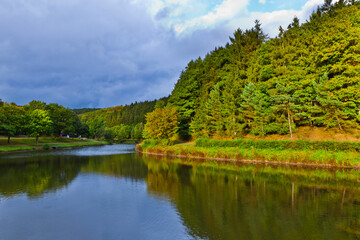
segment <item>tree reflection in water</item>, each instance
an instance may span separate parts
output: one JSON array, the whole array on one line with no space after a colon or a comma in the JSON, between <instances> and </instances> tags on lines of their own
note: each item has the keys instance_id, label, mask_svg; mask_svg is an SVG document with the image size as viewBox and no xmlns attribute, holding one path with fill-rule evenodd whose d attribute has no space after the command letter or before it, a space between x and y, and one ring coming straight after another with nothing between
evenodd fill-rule
<instances>
[{"instance_id":1,"label":"tree reflection in water","mask_svg":"<svg viewBox=\"0 0 360 240\"><path fill-rule=\"evenodd\" d=\"M358 181L360 173L354 170L329 170L229 164L164 158L132 154L103 156L40 156L28 158L0 161L0 196L8 197L24 194L31 198L41 197L45 193L52 192L67 186L80 174L98 174L128 179L132 181L145 181L149 194L172 202L191 236L195 238L215 239L354 239L360 233L360 187Z\"/></svg>"}]
</instances>

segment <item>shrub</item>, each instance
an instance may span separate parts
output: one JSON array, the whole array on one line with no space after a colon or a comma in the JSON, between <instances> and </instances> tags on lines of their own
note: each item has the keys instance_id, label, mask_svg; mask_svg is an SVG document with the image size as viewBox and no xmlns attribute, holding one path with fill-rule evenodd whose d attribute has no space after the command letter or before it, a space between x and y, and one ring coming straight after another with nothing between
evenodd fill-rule
<instances>
[{"instance_id":1,"label":"shrub","mask_svg":"<svg viewBox=\"0 0 360 240\"><path fill-rule=\"evenodd\" d=\"M43 150L49 150L50 148L51 147L47 144L43 145L42 149L43 147Z\"/></svg>"},{"instance_id":2,"label":"shrub","mask_svg":"<svg viewBox=\"0 0 360 240\"><path fill-rule=\"evenodd\" d=\"M143 141L142 145L143 147L150 146L170 146L174 145L174 141L173 141L169 139L147 139Z\"/></svg>"}]
</instances>

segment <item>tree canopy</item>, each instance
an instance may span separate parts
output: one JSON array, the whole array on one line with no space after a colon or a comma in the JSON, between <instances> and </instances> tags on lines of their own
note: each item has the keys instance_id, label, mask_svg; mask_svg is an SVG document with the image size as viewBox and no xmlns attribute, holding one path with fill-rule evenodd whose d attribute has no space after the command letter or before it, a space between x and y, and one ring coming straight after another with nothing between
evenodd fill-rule
<instances>
[{"instance_id":1,"label":"tree canopy","mask_svg":"<svg viewBox=\"0 0 360 240\"><path fill-rule=\"evenodd\" d=\"M192 136L219 136L236 138L246 134L263 135L275 133L292 135L299 126L312 126L328 128L337 128L342 131L360 127L360 1L338 1L334 4L329 0L316 10L304 24L300 24L299 20L296 16L286 29L280 26L278 37L268 38L261 28L260 22L256 21L254 27L245 31L237 29L224 47L218 47L203 58L190 61L180 76L169 98L167 106L175 108L179 114L178 135L185 140Z\"/></svg>"}]
</instances>

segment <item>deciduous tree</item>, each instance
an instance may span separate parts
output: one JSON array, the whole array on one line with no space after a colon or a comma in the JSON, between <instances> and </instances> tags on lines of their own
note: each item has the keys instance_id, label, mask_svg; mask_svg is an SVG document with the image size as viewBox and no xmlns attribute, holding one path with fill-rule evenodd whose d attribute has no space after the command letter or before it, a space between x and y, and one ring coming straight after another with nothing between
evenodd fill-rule
<instances>
[{"instance_id":1,"label":"deciduous tree","mask_svg":"<svg viewBox=\"0 0 360 240\"><path fill-rule=\"evenodd\" d=\"M151 112L146 115L146 123L144 129L144 138L161 139L166 139L170 138L174 136L178 129L179 122L178 120L179 116L175 108L169 107L165 107L163 108L158 108Z\"/></svg>"},{"instance_id":2,"label":"deciduous tree","mask_svg":"<svg viewBox=\"0 0 360 240\"><path fill-rule=\"evenodd\" d=\"M36 138L36 145L38 145L38 139L40 135L48 134L51 132L52 122L48 114L45 110L37 109L30 113L29 122L27 126L27 132L28 132L30 136L32 136Z\"/></svg>"}]
</instances>

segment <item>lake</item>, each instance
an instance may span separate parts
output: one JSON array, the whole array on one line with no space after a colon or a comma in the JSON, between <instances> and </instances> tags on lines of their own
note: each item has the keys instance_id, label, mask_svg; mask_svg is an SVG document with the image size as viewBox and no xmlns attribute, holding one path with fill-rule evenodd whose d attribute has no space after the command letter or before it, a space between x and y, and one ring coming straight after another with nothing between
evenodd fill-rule
<instances>
[{"instance_id":1,"label":"lake","mask_svg":"<svg viewBox=\"0 0 360 240\"><path fill-rule=\"evenodd\" d=\"M248 165L159 157L135 153L134 146L125 144L62 150L5 154L0 155L0 240L17 239L51 240L65 239L230 239L360 239L360 175L358 170L302 168L259 165Z\"/></svg>"}]
</instances>

